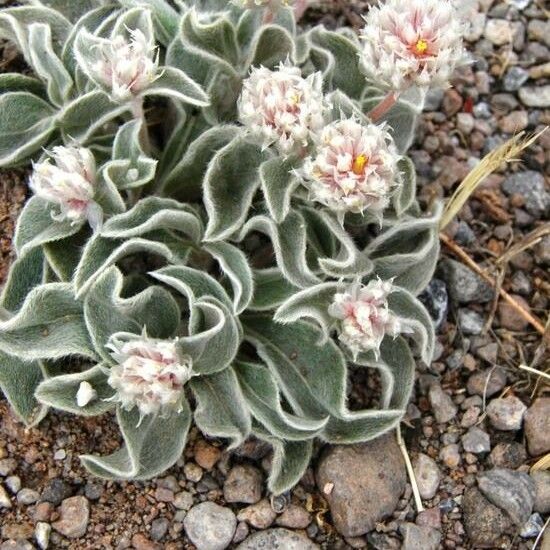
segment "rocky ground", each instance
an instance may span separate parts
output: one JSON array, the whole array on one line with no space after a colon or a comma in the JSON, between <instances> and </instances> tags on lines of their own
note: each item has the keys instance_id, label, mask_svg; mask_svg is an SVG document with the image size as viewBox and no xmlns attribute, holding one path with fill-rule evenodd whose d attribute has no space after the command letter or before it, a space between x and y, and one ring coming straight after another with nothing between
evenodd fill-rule
<instances>
[{"instance_id":1,"label":"rocky ground","mask_svg":"<svg viewBox=\"0 0 550 550\"><path fill-rule=\"evenodd\" d=\"M264 481L270 460L269 449L253 440L229 455L220 441L206 441L194 430L184 457L165 476L145 483L104 483L85 474L77 457L81 452L110 452L120 444L112 418L82 419L51 413L37 429L27 430L13 418L4 401L0 402L0 550L40 548L168 550L225 548L298 550L363 548L421 550L483 548L529 549L550 547L550 527L543 531L550 509L550 472L532 469L536 461L550 452L550 398L548 380L519 366L550 373L544 337L504 300L495 299L495 288L473 272L451 249L444 245L439 270L424 298L438 324L438 354L431 367L419 365L415 394L402 429L412 461L424 509L418 514L402 457L393 434L362 446L319 448L314 463L291 494L274 499L267 493ZM431 95L411 154L419 171L420 195L424 204L450 195L478 159L520 130L537 131L550 122L550 23L542 0L475 0L466 3L471 26L467 38L474 62L456 77L453 89ZM548 131L522 158L488 178L445 232L454 251L464 251L522 306L544 323L548 314L550 247L548 180L543 175L549 165L550 135ZM5 171L1 178L0 213L0 280L6 275L14 220L25 198L24 171ZM326 26L360 25L360 14L369 2L336 0L312 7L304 21L322 21ZM4 47L4 65L15 62L9 47ZM511 250L506 260L496 261Z\"/></svg>"}]
</instances>

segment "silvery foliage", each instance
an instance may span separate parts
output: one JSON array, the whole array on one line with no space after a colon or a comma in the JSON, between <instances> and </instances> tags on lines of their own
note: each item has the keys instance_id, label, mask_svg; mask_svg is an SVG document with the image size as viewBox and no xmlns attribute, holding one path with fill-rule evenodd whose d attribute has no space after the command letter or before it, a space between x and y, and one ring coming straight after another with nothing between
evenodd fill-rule
<instances>
[{"instance_id":1,"label":"silvery foliage","mask_svg":"<svg viewBox=\"0 0 550 550\"><path fill-rule=\"evenodd\" d=\"M348 213L344 221L322 205L310 201L298 179L299 161L259 146L237 122L236 106L242 82L252 66L275 67L286 60L302 69L304 75L320 70L333 120L352 115L363 121L385 93L359 71L358 38L349 31L332 32L320 27L298 32L291 9L280 9L269 24L262 24L262 10L243 10L222 0L177 1L178 10L164 0L124 0L110 4L94 0L50 0L0 11L0 35L17 43L33 75L0 74L0 165L13 166L44 156L43 149L62 144L91 148L97 162L97 202L104 212L104 225L93 233L86 222L54 221L51 204L36 195L28 201L19 219L14 244L17 255L0 298L0 386L20 418L31 426L41 421L49 407L88 417L114 411L124 440L122 448L110 456L83 455L84 466L102 478L143 480L165 471L181 456L192 419L206 436L227 439L233 449L251 435L272 444L274 455L269 487L275 494L286 491L300 479L309 461L314 440L345 444L367 441L399 425L412 390L416 356L429 363L434 345L433 323L416 297L432 276L438 252L437 226L439 210L424 215L415 200L415 170L406 155L399 160L400 184L382 218ZM192 363L192 373L176 413L140 416L139 410L119 407L107 379L115 360L106 344L117 334L141 335L145 329L149 338L176 340ZM413 334L383 338L379 354L365 353L353 357L332 337L334 324L327 311L335 293L360 278L365 282L377 277L392 281L396 288L389 298L390 311L406 321ZM158 46L158 78L128 101L114 100L103 83L87 72L99 41L138 28ZM349 410L350 364L379 370L382 391L375 409ZM401 155L409 147L421 104L412 91L402 97L385 118Z\"/></svg>"}]
</instances>

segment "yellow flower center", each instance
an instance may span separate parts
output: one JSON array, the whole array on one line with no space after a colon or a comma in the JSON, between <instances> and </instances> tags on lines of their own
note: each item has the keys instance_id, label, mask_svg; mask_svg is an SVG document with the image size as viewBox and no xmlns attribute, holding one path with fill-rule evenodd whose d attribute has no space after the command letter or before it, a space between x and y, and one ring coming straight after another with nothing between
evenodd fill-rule
<instances>
[{"instance_id":1,"label":"yellow flower center","mask_svg":"<svg viewBox=\"0 0 550 550\"><path fill-rule=\"evenodd\" d=\"M427 52L428 47L428 43L424 38L423 40L422 38L418 40L414 46L414 50L417 55L422 55Z\"/></svg>"},{"instance_id":2,"label":"yellow flower center","mask_svg":"<svg viewBox=\"0 0 550 550\"><path fill-rule=\"evenodd\" d=\"M368 158L365 154L360 154L355 158L353 162L352 169L353 173L359 176L364 174L365 167L368 163Z\"/></svg>"}]
</instances>

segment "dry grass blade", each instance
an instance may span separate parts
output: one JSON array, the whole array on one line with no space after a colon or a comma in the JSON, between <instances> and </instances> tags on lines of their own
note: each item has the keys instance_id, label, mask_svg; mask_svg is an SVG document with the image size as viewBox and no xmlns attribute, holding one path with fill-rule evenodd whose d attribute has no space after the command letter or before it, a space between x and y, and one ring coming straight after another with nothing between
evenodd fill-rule
<instances>
[{"instance_id":1,"label":"dry grass blade","mask_svg":"<svg viewBox=\"0 0 550 550\"><path fill-rule=\"evenodd\" d=\"M550 469L550 453L548 453L540 459L532 466L530 470L531 472L539 470L546 470Z\"/></svg>"},{"instance_id":2,"label":"dry grass blade","mask_svg":"<svg viewBox=\"0 0 550 550\"><path fill-rule=\"evenodd\" d=\"M413 467L404 441L402 437L401 432L400 426L398 426L396 430L397 443L402 453L405 463L415 502L418 514L419 513L425 510L424 509L417 482Z\"/></svg>"},{"instance_id":3,"label":"dry grass blade","mask_svg":"<svg viewBox=\"0 0 550 550\"><path fill-rule=\"evenodd\" d=\"M536 134L525 135L524 131L511 138L503 144L488 154L475 166L458 187L446 205L440 224L440 229L446 227L451 220L456 216L471 195L485 178L491 174L505 163L517 160L520 153L534 143L542 134L548 128L544 128L543 130Z\"/></svg>"},{"instance_id":4,"label":"dry grass blade","mask_svg":"<svg viewBox=\"0 0 550 550\"><path fill-rule=\"evenodd\" d=\"M507 263L513 257L523 251L539 243L543 238L545 236L550 234L550 222L547 222L537 228L529 233L519 242L513 246L496 260L497 264Z\"/></svg>"}]
</instances>

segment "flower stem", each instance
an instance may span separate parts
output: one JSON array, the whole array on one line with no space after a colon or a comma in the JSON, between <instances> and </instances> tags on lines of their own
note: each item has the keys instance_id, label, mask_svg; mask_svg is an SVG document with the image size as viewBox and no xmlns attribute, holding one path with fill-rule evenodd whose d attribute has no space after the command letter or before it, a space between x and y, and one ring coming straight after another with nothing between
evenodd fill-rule
<instances>
[{"instance_id":1,"label":"flower stem","mask_svg":"<svg viewBox=\"0 0 550 550\"><path fill-rule=\"evenodd\" d=\"M393 106L399 98L399 92L391 91L386 95L384 99L369 112L368 115L372 122L376 122L386 114Z\"/></svg>"},{"instance_id":2,"label":"flower stem","mask_svg":"<svg viewBox=\"0 0 550 550\"><path fill-rule=\"evenodd\" d=\"M148 131L146 118L143 106L143 98L137 96L131 103L131 110L134 118L142 121L140 133L140 139L143 150L148 156L151 152L151 144Z\"/></svg>"}]
</instances>

